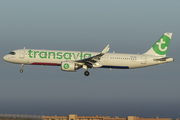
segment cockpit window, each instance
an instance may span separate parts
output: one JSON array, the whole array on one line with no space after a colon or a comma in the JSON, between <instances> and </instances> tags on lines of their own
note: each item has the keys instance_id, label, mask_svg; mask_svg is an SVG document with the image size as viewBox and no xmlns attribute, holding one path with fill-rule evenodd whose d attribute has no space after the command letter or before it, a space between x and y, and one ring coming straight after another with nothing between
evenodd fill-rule
<instances>
[{"instance_id":1,"label":"cockpit window","mask_svg":"<svg viewBox=\"0 0 180 120\"><path fill-rule=\"evenodd\" d=\"M13 55L17 54L15 52L10 52L9 54Z\"/></svg>"}]
</instances>

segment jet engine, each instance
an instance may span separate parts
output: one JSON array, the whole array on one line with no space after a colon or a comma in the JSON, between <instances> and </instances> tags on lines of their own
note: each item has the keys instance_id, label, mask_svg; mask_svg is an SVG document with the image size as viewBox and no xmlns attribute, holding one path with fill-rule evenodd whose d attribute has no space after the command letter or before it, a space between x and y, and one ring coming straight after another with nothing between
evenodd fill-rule
<instances>
[{"instance_id":1,"label":"jet engine","mask_svg":"<svg viewBox=\"0 0 180 120\"><path fill-rule=\"evenodd\" d=\"M61 70L64 71L75 71L80 68L82 67L74 62L61 62Z\"/></svg>"}]
</instances>

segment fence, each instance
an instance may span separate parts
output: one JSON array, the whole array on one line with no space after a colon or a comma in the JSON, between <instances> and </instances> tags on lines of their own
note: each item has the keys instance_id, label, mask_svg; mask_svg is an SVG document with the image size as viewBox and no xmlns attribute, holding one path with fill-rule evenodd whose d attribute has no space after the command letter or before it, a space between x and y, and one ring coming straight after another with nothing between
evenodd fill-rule
<instances>
[{"instance_id":1,"label":"fence","mask_svg":"<svg viewBox=\"0 0 180 120\"><path fill-rule=\"evenodd\" d=\"M0 117L9 118L18 118L31 119L35 119L42 120L42 116L38 115L30 115L16 114L0 114Z\"/></svg>"}]
</instances>

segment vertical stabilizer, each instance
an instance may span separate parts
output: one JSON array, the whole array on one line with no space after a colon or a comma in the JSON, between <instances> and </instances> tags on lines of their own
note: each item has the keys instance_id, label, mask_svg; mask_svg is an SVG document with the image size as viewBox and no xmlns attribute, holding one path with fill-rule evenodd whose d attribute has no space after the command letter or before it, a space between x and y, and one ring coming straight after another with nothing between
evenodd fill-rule
<instances>
[{"instance_id":1,"label":"vertical stabilizer","mask_svg":"<svg viewBox=\"0 0 180 120\"><path fill-rule=\"evenodd\" d=\"M160 56L165 57L168 49L171 38L173 33L164 33L164 35L162 35L160 39L145 53L143 53L149 55Z\"/></svg>"}]
</instances>

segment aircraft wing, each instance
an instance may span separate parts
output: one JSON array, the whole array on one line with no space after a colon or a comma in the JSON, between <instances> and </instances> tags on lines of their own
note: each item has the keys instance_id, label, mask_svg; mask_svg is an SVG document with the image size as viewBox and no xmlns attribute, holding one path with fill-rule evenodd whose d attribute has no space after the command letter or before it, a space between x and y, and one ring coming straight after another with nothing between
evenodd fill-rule
<instances>
[{"instance_id":1,"label":"aircraft wing","mask_svg":"<svg viewBox=\"0 0 180 120\"><path fill-rule=\"evenodd\" d=\"M92 65L100 60L100 59L105 53L109 51L110 47L109 49L109 45L107 45L102 52L94 56L87 58L75 61L75 62L82 63L83 63L89 67L92 68Z\"/></svg>"}]
</instances>

